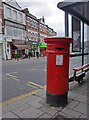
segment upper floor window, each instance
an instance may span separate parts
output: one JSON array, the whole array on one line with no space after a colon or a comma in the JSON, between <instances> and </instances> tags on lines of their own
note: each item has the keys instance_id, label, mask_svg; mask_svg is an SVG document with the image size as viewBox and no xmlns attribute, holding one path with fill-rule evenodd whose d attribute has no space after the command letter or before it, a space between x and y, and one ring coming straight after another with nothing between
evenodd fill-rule
<instances>
[{"instance_id":1,"label":"upper floor window","mask_svg":"<svg viewBox=\"0 0 89 120\"><path fill-rule=\"evenodd\" d=\"M32 40L34 40L34 33L32 33Z\"/></svg>"},{"instance_id":2,"label":"upper floor window","mask_svg":"<svg viewBox=\"0 0 89 120\"><path fill-rule=\"evenodd\" d=\"M11 9L7 7L7 17L10 18L11 18Z\"/></svg>"},{"instance_id":3,"label":"upper floor window","mask_svg":"<svg viewBox=\"0 0 89 120\"><path fill-rule=\"evenodd\" d=\"M35 20L35 28L37 31L37 22Z\"/></svg>"},{"instance_id":4,"label":"upper floor window","mask_svg":"<svg viewBox=\"0 0 89 120\"><path fill-rule=\"evenodd\" d=\"M42 33L42 25L40 25L40 30Z\"/></svg>"},{"instance_id":5,"label":"upper floor window","mask_svg":"<svg viewBox=\"0 0 89 120\"><path fill-rule=\"evenodd\" d=\"M45 25L45 29L44 32L47 33L47 27Z\"/></svg>"},{"instance_id":6,"label":"upper floor window","mask_svg":"<svg viewBox=\"0 0 89 120\"><path fill-rule=\"evenodd\" d=\"M32 20L32 28L34 28L34 20Z\"/></svg>"},{"instance_id":7,"label":"upper floor window","mask_svg":"<svg viewBox=\"0 0 89 120\"><path fill-rule=\"evenodd\" d=\"M13 19L16 20L17 20L17 13L14 9L13 14Z\"/></svg>"},{"instance_id":8,"label":"upper floor window","mask_svg":"<svg viewBox=\"0 0 89 120\"><path fill-rule=\"evenodd\" d=\"M19 22L23 22L23 17L21 13L19 13Z\"/></svg>"},{"instance_id":9,"label":"upper floor window","mask_svg":"<svg viewBox=\"0 0 89 120\"><path fill-rule=\"evenodd\" d=\"M31 26L31 19L29 17L29 26Z\"/></svg>"},{"instance_id":10,"label":"upper floor window","mask_svg":"<svg viewBox=\"0 0 89 120\"><path fill-rule=\"evenodd\" d=\"M37 33L35 35L37 41L38 37L38 34Z\"/></svg>"},{"instance_id":11,"label":"upper floor window","mask_svg":"<svg viewBox=\"0 0 89 120\"><path fill-rule=\"evenodd\" d=\"M29 32L29 39L31 39L31 32Z\"/></svg>"}]
</instances>

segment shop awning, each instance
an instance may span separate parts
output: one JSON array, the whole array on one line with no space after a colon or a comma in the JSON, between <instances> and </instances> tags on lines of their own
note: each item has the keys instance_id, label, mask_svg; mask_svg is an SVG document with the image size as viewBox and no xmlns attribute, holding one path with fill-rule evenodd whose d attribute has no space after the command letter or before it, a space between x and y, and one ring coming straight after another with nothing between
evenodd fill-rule
<instances>
[{"instance_id":1,"label":"shop awning","mask_svg":"<svg viewBox=\"0 0 89 120\"><path fill-rule=\"evenodd\" d=\"M28 49L31 48L27 45L22 45L12 44L16 47L17 47L18 50Z\"/></svg>"}]
</instances>

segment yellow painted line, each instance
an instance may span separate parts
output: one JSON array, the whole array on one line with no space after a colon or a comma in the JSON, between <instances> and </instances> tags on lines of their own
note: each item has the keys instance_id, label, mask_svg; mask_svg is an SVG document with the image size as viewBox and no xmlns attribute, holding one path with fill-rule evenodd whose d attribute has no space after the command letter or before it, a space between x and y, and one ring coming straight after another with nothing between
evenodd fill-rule
<instances>
[{"instance_id":1,"label":"yellow painted line","mask_svg":"<svg viewBox=\"0 0 89 120\"><path fill-rule=\"evenodd\" d=\"M30 69L32 70L27 70L30 71L34 71L38 69Z\"/></svg>"},{"instance_id":2,"label":"yellow painted line","mask_svg":"<svg viewBox=\"0 0 89 120\"><path fill-rule=\"evenodd\" d=\"M19 72L12 72L10 73L5 73L8 74L15 74Z\"/></svg>"},{"instance_id":3,"label":"yellow painted line","mask_svg":"<svg viewBox=\"0 0 89 120\"><path fill-rule=\"evenodd\" d=\"M36 89L38 89L38 88L30 84L27 84L27 85Z\"/></svg>"},{"instance_id":4,"label":"yellow painted line","mask_svg":"<svg viewBox=\"0 0 89 120\"><path fill-rule=\"evenodd\" d=\"M41 88L45 88L42 86L32 82L27 82L31 84L32 84Z\"/></svg>"},{"instance_id":5,"label":"yellow painted line","mask_svg":"<svg viewBox=\"0 0 89 120\"><path fill-rule=\"evenodd\" d=\"M10 79L12 77L6 77L1 79L0 80Z\"/></svg>"},{"instance_id":6,"label":"yellow painted line","mask_svg":"<svg viewBox=\"0 0 89 120\"><path fill-rule=\"evenodd\" d=\"M11 78L19 82L20 80L16 78Z\"/></svg>"},{"instance_id":7,"label":"yellow painted line","mask_svg":"<svg viewBox=\"0 0 89 120\"><path fill-rule=\"evenodd\" d=\"M46 88L46 84L45 86L42 87L45 88Z\"/></svg>"},{"instance_id":8,"label":"yellow painted line","mask_svg":"<svg viewBox=\"0 0 89 120\"><path fill-rule=\"evenodd\" d=\"M0 103L0 108L2 106L3 107L9 104L16 102L18 100L20 100L26 97L31 96L31 95L36 93L42 90L40 89L38 89L34 91L26 94L24 94L20 96L15 97L9 100L5 101L2 103Z\"/></svg>"},{"instance_id":9,"label":"yellow painted line","mask_svg":"<svg viewBox=\"0 0 89 120\"><path fill-rule=\"evenodd\" d=\"M18 76L11 75L7 73L6 75L7 75L11 77L15 77L16 78Z\"/></svg>"}]
</instances>

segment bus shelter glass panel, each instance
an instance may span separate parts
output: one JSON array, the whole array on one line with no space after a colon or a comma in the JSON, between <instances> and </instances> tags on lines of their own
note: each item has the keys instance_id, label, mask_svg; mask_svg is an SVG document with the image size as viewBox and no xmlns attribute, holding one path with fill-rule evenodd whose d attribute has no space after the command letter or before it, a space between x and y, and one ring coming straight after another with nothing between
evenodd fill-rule
<instances>
[{"instance_id":1,"label":"bus shelter glass panel","mask_svg":"<svg viewBox=\"0 0 89 120\"><path fill-rule=\"evenodd\" d=\"M74 73L73 68L80 67L82 64L82 56L77 56L79 57L70 57L69 66L69 78L73 77Z\"/></svg>"}]
</instances>

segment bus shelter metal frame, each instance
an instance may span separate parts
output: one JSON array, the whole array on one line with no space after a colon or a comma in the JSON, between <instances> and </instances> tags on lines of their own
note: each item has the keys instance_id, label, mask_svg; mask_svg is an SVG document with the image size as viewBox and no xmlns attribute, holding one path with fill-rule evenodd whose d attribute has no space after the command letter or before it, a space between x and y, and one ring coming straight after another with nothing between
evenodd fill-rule
<instances>
[{"instance_id":1,"label":"bus shelter metal frame","mask_svg":"<svg viewBox=\"0 0 89 120\"><path fill-rule=\"evenodd\" d=\"M84 55L88 55L88 53L84 53L84 24L87 24L89 27L89 16L88 18L89 12L89 1L87 0L85 1L87 2L85 2L81 0L78 2L70 2L72 1L67 2L69 0L66 0L66 2L65 1L61 2L60 1L57 5L57 7L65 12L65 36L69 37L69 26L68 22L69 24L68 20L69 22L68 18L68 14L69 14L78 19L82 22L82 53L72 54L70 54L70 57L82 56L82 65L84 65ZM80 9L80 13L79 11Z\"/></svg>"}]
</instances>

